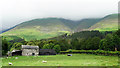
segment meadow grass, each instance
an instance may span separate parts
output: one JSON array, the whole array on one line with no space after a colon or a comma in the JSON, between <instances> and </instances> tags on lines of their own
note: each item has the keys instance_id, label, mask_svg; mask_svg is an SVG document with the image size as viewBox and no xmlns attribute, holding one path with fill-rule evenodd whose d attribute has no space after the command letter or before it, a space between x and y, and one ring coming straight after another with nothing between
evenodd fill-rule
<instances>
[{"instance_id":1,"label":"meadow grass","mask_svg":"<svg viewBox=\"0 0 120 68\"><path fill-rule=\"evenodd\" d=\"M105 31L114 31L118 30L118 27L114 27L116 28L97 28L93 30Z\"/></svg>"},{"instance_id":2,"label":"meadow grass","mask_svg":"<svg viewBox=\"0 0 120 68\"><path fill-rule=\"evenodd\" d=\"M4 33L1 35L7 38L6 39L9 41L10 40L16 39L17 36L18 37L23 38L27 41L33 40L37 40L50 38L54 37L67 33L69 33L69 31L57 31L47 32L41 31L34 29L20 29L16 30L12 30ZM16 37L12 37L15 36L16 36Z\"/></svg>"},{"instance_id":3,"label":"meadow grass","mask_svg":"<svg viewBox=\"0 0 120 68\"><path fill-rule=\"evenodd\" d=\"M98 27L93 30L106 31L113 31L118 30L118 19L111 19L113 20L109 19L111 20L105 20L100 22L95 25L98 26Z\"/></svg>"},{"instance_id":4,"label":"meadow grass","mask_svg":"<svg viewBox=\"0 0 120 68\"><path fill-rule=\"evenodd\" d=\"M67 56L67 54L62 54L64 55L60 54L62 55L54 55L44 56L46 55L38 56L18 56L17 55L18 59L15 59L16 56L14 56L10 58L6 59L8 58L4 58L2 59L3 65L4 66L9 66L8 64L9 62L13 63L13 66L117 66L118 64L118 57L116 56L104 56L100 55L84 54L73 54L73 56ZM48 62L46 63L41 62L44 61L43 60Z\"/></svg>"},{"instance_id":5,"label":"meadow grass","mask_svg":"<svg viewBox=\"0 0 120 68\"><path fill-rule=\"evenodd\" d=\"M2 67L2 58L0 58L0 68Z\"/></svg>"}]
</instances>

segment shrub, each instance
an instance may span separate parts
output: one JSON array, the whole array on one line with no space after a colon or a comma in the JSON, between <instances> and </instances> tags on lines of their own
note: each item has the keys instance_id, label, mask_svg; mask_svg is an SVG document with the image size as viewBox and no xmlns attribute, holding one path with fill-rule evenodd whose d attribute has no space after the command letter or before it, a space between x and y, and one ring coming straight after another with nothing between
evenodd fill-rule
<instances>
[{"instance_id":1,"label":"shrub","mask_svg":"<svg viewBox=\"0 0 120 68\"><path fill-rule=\"evenodd\" d=\"M49 44L45 44L42 49L50 49L50 48Z\"/></svg>"},{"instance_id":2,"label":"shrub","mask_svg":"<svg viewBox=\"0 0 120 68\"><path fill-rule=\"evenodd\" d=\"M52 48L58 53L59 53L61 49L59 45L56 45Z\"/></svg>"}]
</instances>

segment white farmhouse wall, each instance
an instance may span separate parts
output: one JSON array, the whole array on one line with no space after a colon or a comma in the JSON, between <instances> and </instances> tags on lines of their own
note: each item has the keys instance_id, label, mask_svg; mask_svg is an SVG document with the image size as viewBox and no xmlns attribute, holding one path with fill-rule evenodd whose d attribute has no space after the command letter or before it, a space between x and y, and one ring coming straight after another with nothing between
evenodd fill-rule
<instances>
[{"instance_id":1,"label":"white farmhouse wall","mask_svg":"<svg viewBox=\"0 0 120 68\"><path fill-rule=\"evenodd\" d=\"M39 49L22 49L22 55L25 56L32 56L33 54L33 52L36 57L39 53Z\"/></svg>"}]
</instances>

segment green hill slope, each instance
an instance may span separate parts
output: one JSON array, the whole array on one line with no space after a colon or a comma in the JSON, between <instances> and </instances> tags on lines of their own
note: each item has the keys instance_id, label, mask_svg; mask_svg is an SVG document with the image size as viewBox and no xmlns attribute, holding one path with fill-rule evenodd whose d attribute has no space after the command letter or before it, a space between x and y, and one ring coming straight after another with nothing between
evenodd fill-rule
<instances>
[{"instance_id":1,"label":"green hill slope","mask_svg":"<svg viewBox=\"0 0 120 68\"><path fill-rule=\"evenodd\" d=\"M83 19L79 21L76 22L81 22L77 25L76 29L76 32L83 31L86 29L87 29L101 20L101 18L91 19L93 18L89 19Z\"/></svg>"},{"instance_id":2,"label":"green hill slope","mask_svg":"<svg viewBox=\"0 0 120 68\"><path fill-rule=\"evenodd\" d=\"M17 36L23 38L27 39L25 40L41 39L49 38L57 36L65 33L69 33L73 31L68 27L69 26L63 25L65 24L58 19L54 18L46 18L44 19L37 19L25 22L24 22L20 24L14 28L2 34L2 35L7 36Z\"/></svg>"},{"instance_id":3,"label":"green hill slope","mask_svg":"<svg viewBox=\"0 0 120 68\"><path fill-rule=\"evenodd\" d=\"M101 19L100 21L89 28L90 30L94 30L105 31L111 31L118 30L118 14L112 14L110 15L109 15Z\"/></svg>"},{"instance_id":4,"label":"green hill slope","mask_svg":"<svg viewBox=\"0 0 120 68\"><path fill-rule=\"evenodd\" d=\"M17 36L25 39L26 40L42 39L44 39L54 37L67 33L72 33L77 31L76 29L80 27L80 29L87 28L89 28L87 27L93 25L91 24L92 22L89 24L89 20L87 19L84 20L84 22L82 21L83 22L79 21L74 21L61 18L43 18L41 19L36 19L24 22L18 25L14 28L8 31L3 33L2 35L7 37L12 36ZM82 23L82 27L80 26ZM92 20L91 18L90 20ZM85 26L86 24L87 26ZM87 24L88 22L88 25Z\"/></svg>"},{"instance_id":5,"label":"green hill slope","mask_svg":"<svg viewBox=\"0 0 120 68\"><path fill-rule=\"evenodd\" d=\"M22 38L24 38L26 40L30 40L39 39L37 40L43 39L50 38L62 35L63 34L68 33L68 34L70 33L82 31L87 30L95 30L106 31L110 31L117 30L118 28L118 19L117 14L111 14L113 15L109 15L103 18L97 18L83 19L78 21L74 21L66 19L60 18L48 18L36 19L28 21L22 22L24 23L19 24L15 27L3 33L2 32L2 36L6 36L8 39L9 36L16 36ZM10 39L12 37L9 38ZM14 39L13 37L12 39Z\"/></svg>"}]
</instances>

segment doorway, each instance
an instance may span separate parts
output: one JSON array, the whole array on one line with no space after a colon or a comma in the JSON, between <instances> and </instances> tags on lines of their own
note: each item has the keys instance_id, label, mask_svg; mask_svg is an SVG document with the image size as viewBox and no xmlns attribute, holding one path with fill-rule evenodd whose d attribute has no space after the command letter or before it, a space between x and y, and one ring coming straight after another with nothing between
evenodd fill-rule
<instances>
[{"instance_id":1,"label":"doorway","mask_svg":"<svg viewBox=\"0 0 120 68\"><path fill-rule=\"evenodd\" d=\"M36 53L32 53L32 56L36 55L34 54Z\"/></svg>"}]
</instances>

